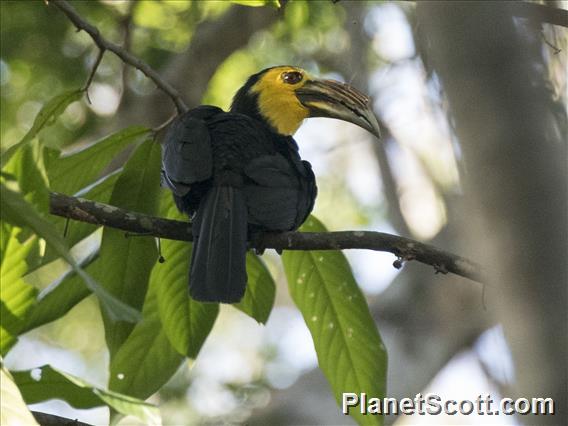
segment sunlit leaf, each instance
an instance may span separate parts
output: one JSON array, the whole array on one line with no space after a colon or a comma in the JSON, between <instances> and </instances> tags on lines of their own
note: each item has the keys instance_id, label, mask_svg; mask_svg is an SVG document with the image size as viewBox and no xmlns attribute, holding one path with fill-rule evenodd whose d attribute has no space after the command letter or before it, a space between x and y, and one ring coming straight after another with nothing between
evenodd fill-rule
<instances>
[{"instance_id":1,"label":"sunlit leaf","mask_svg":"<svg viewBox=\"0 0 568 426\"><path fill-rule=\"evenodd\" d=\"M32 236L23 242L19 241L21 228L14 227L2 222L2 234L6 233L9 237L3 251L2 261L0 266L0 353L3 357L16 341L24 325L24 320L27 313L33 305L36 299L37 290L32 286L25 283L22 279L23 274L27 271L28 267L26 260L29 252L37 243L37 238Z\"/></svg>"},{"instance_id":2,"label":"sunlit leaf","mask_svg":"<svg viewBox=\"0 0 568 426\"><path fill-rule=\"evenodd\" d=\"M276 287L272 277L266 266L259 256L249 252L247 255L247 273L248 279L246 292L242 301L234 306L253 318L260 323L265 324L269 316L274 304Z\"/></svg>"},{"instance_id":3,"label":"sunlit leaf","mask_svg":"<svg viewBox=\"0 0 568 426\"><path fill-rule=\"evenodd\" d=\"M81 278L87 287L96 294L103 307L106 314L115 319L134 322L138 320L139 316L139 312L114 297L94 280L91 276L85 273L70 254L67 246L60 234L58 234L52 224L46 221L20 194L5 187L5 185L0 185L0 192L2 203L2 207L1 211L2 219L17 226L30 228L49 245L63 258L67 261Z\"/></svg>"},{"instance_id":4,"label":"sunlit leaf","mask_svg":"<svg viewBox=\"0 0 568 426\"><path fill-rule=\"evenodd\" d=\"M165 333L173 347L181 354L191 358L196 357L211 329L219 311L219 305L211 303L200 303L190 298L188 289L189 265L191 257L191 244L183 241L163 240L161 244L165 262L155 264L150 280L151 285L156 287L159 315ZM162 198L162 205L160 215L171 219L184 220L183 214L179 213L173 202L171 194L167 193Z\"/></svg>"},{"instance_id":5,"label":"sunlit leaf","mask_svg":"<svg viewBox=\"0 0 568 426\"><path fill-rule=\"evenodd\" d=\"M319 366L330 383L334 395L340 405L343 392L364 393L380 398L385 397L386 383L387 354L364 297L353 277L352 273L345 257L340 251L286 251L282 257L291 295L302 314L312 336L317 354ZM359 410L351 410L350 415L360 424L382 424L383 420L382 416L361 415ZM305 232L326 232L325 228L315 217L310 217L301 229Z\"/></svg>"},{"instance_id":6,"label":"sunlit leaf","mask_svg":"<svg viewBox=\"0 0 568 426\"><path fill-rule=\"evenodd\" d=\"M38 425L25 403L18 388L9 372L2 365L0 372L0 424L5 425L25 425L34 426Z\"/></svg>"},{"instance_id":7,"label":"sunlit leaf","mask_svg":"<svg viewBox=\"0 0 568 426\"><path fill-rule=\"evenodd\" d=\"M1 163L3 167L7 162L18 149L32 141L43 128L52 124L65 110L71 103L80 99L83 93L83 90L72 90L59 95L53 98L45 104L36 117L32 126L20 142L17 143L6 150L2 155Z\"/></svg>"},{"instance_id":8,"label":"sunlit leaf","mask_svg":"<svg viewBox=\"0 0 568 426\"><path fill-rule=\"evenodd\" d=\"M44 163L44 148L37 143L33 143L27 145L14 154L10 160L3 169L3 171L9 173L17 180L20 191L28 202L32 203L36 209L43 213L48 212L48 199L47 178Z\"/></svg>"},{"instance_id":9,"label":"sunlit leaf","mask_svg":"<svg viewBox=\"0 0 568 426\"><path fill-rule=\"evenodd\" d=\"M156 293L159 289L160 283L153 281L146 298L143 311L143 320L137 324L124 343L111 359L109 386L111 390L127 394L142 399L146 399L162 387L179 368L184 358L171 346L160 321Z\"/></svg>"},{"instance_id":10,"label":"sunlit leaf","mask_svg":"<svg viewBox=\"0 0 568 426\"><path fill-rule=\"evenodd\" d=\"M162 254L166 261L155 265L150 278L151 285L156 286L159 313L164 331L173 347L181 354L191 358L195 358L212 328L219 311L219 304L201 303L189 298L188 285L188 273L191 256L191 244L182 241L164 240L161 243ZM161 215L170 219L185 220L174 205L171 194L167 193L162 199Z\"/></svg>"},{"instance_id":11,"label":"sunlit leaf","mask_svg":"<svg viewBox=\"0 0 568 426\"><path fill-rule=\"evenodd\" d=\"M146 128L138 126L133 126L122 130L109 136L78 152L58 158L53 158L47 162L47 171L50 183L50 188L54 191L72 195L78 191L93 183L100 177L104 169L115 157L119 153L129 145L140 140L149 134L150 130Z\"/></svg>"},{"instance_id":12,"label":"sunlit leaf","mask_svg":"<svg viewBox=\"0 0 568 426\"><path fill-rule=\"evenodd\" d=\"M77 377L55 369L49 365L45 365L31 370L12 372L15 381L26 403L33 404L52 399L62 399L72 406L79 409L84 409L107 405L122 414L136 416L147 424L160 424L161 420L158 408L143 401L124 395L95 387Z\"/></svg>"},{"instance_id":13,"label":"sunlit leaf","mask_svg":"<svg viewBox=\"0 0 568 426\"><path fill-rule=\"evenodd\" d=\"M157 259L155 238L143 236L133 236L126 238L124 232L106 227L103 232L100 253L101 260L98 264L101 270L100 281L109 292L119 298L124 303L137 309L141 309L147 289L150 272ZM154 215L158 208L158 196L160 184L160 145L149 139L138 147L126 165L114 187L109 203L127 210ZM103 311L103 318L105 326L105 337L112 357L131 332L133 324L115 321Z\"/></svg>"}]
</instances>

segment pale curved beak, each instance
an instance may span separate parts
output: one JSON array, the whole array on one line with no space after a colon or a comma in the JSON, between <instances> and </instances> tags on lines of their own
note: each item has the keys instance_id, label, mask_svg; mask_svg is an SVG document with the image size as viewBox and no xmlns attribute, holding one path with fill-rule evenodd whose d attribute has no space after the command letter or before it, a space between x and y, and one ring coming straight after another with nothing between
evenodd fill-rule
<instances>
[{"instance_id":1,"label":"pale curved beak","mask_svg":"<svg viewBox=\"0 0 568 426\"><path fill-rule=\"evenodd\" d=\"M378 122L373 112L369 98L351 86L334 80L309 80L300 88L295 91L296 95L299 100L310 112L310 117L325 117L338 119L352 123L368 131L380 139L381 135Z\"/></svg>"}]
</instances>

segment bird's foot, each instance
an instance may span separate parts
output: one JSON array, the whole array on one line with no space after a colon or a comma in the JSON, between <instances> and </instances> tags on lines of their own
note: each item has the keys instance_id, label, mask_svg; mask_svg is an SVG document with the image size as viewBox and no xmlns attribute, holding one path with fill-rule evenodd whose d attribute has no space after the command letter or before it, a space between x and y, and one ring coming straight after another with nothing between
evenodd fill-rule
<instances>
[{"instance_id":1,"label":"bird's foot","mask_svg":"<svg viewBox=\"0 0 568 426\"><path fill-rule=\"evenodd\" d=\"M266 249L266 244L265 246L264 238L265 232L259 230L255 230L250 232L250 244L254 251L256 255L263 255Z\"/></svg>"},{"instance_id":2,"label":"bird's foot","mask_svg":"<svg viewBox=\"0 0 568 426\"><path fill-rule=\"evenodd\" d=\"M267 248L266 245L265 237L271 234L271 232L268 232L260 230L254 230L249 233L250 237L250 247L252 247L256 255L263 255ZM280 248L273 249L280 255L282 255L283 250Z\"/></svg>"}]
</instances>

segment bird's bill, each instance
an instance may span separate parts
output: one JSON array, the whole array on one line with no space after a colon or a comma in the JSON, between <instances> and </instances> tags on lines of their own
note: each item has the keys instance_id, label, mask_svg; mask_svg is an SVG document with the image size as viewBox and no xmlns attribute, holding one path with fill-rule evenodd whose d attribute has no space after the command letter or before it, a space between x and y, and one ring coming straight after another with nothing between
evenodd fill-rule
<instances>
[{"instance_id":1,"label":"bird's bill","mask_svg":"<svg viewBox=\"0 0 568 426\"><path fill-rule=\"evenodd\" d=\"M368 131L379 138L381 137L379 125L371 107L369 98L349 85L332 80L309 80L301 87L296 90L296 95L301 103L310 111L310 117L325 117L338 119L352 123Z\"/></svg>"}]
</instances>

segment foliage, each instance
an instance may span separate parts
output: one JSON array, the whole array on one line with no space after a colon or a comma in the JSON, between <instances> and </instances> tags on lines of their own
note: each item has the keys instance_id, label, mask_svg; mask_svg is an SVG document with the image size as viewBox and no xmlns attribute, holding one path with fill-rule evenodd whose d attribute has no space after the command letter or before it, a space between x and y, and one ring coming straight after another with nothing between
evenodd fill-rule
<instances>
[{"instance_id":1,"label":"foliage","mask_svg":"<svg viewBox=\"0 0 568 426\"><path fill-rule=\"evenodd\" d=\"M12 375L25 401L32 404L54 398L63 399L72 406L78 408L91 408L103 405L107 405L123 415L132 415L137 417L149 424L159 424L159 412L156 407L143 401L117 393L97 388L74 376L57 370L49 366L42 366L32 370L13 372Z\"/></svg>"},{"instance_id":2,"label":"foliage","mask_svg":"<svg viewBox=\"0 0 568 426\"><path fill-rule=\"evenodd\" d=\"M86 77L87 71L76 64L93 57L89 41L72 33L62 36L70 25L58 15L52 26L46 24L37 5L20 8L11 3L2 9L20 16L26 28L38 21L53 56L62 51L70 54L48 70L56 84L38 76L37 92L23 90L33 80L31 64L54 61L42 52L35 54L27 43L17 55L10 47L2 52L10 58L4 65L15 78L3 94L2 149L1 324L1 354L5 357L21 335L56 320L65 321L65 315L86 297L94 293L101 308L110 358L108 389L92 386L83 380L46 365L33 370L9 373L2 369L3 397L9 395L13 413L5 414L29 419L29 413L23 409L17 387L28 405L53 398L63 399L74 407L85 408L107 405L117 413L137 416L147 423L160 423L157 408L142 401L161 390L186 360L196 360L219 315L219 305L194 302L187 295L187 281L191 244L171 240L160 242L164 263L159 263L156 241L148 236L126 236L118 230L74 222L63 238L64 220L48 214L49 191L64 192L135 211L185 221L174 206L170 194L160 189L160 148L153 131L140 125L116 129L87 105L79 76ZM386 354L364 298L342 252L288 252L282 257L290 292L312 335L320 366L338 399L342 392L366 392L375 396L385 395ZM196 2L180 4L144 2L133 13L134 22L144 30L134 34L135 45L142 47L150 65L185 46L195 27L189 25L184 33L155 24L175 16L176 23L186 19L194 26L207 17L217 17L227 6ZM233 307L261 324L266 324L275 303L277 275L256 254L247 254L248 287L243 301ZM312 40L317 30L329 31L344 18L332 11L332 5L291 3L274 33L298 45L297 30ZM218 103L227 102L227 84L233 86L267 59L253 49L234 53L219 69L205 98ZM105 60L99 69L100 81L115 89L120 64ZM108 7L121 12L120 5L76 5L80 13L86 10L91 18L103 17ZM26 125L3 132L23 112L7 101L10 97L21 105L33 105L26 111ZM18 28L2 14L3 35L18 34ZM35 286L31 278L35 276L53 277L46 288ZM313 217L302 231L324 230L324 226ZM143 92L149 83L134 76L133 90ZM249 5L280 6L278 1L264 0L255 2L235 2ZM355 417L359 423L380 422L381 418ZM56 14L51 5L48 14ZM154 12L157 19L147 19Z\"/></svg>"},{"instance_id":3,"label":"foliage","mask_svg":"<svg viewBox=\"0 0 568 426\"><path fill-rule=\"evenodd\" d=\"M28 409L12 376L2 365L0 372L1 399L0 406L0 423L8 425L9 424L23 424L33 426L39 425L37 423Z\"/></svg>"},{"instance_id":4,"label":"foliage","mask_svg":"<svg viewBox=\"0 0 568 426\"><path fill-rule=\"evenodd\" d=\"M364 297L353 277L345 256L339 251L308 251L304 252L286 252L283 256L283 260L291 296L301 312L313 338L320 367L330 383L337 401L341 405L342 395L347 389L356 389L357 394L362 392L381 398L386 397L386 372L387 360L385 348L378 333ZM325 232L326 228L312 215L301 228L301 232ZM360 424L381 424L381 417L364 415L353 409L351 413Z\"/></svg>"}]
</instances>

